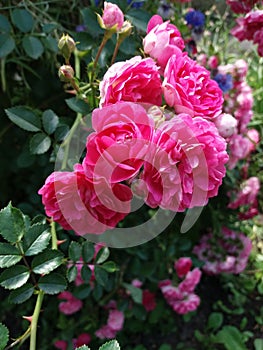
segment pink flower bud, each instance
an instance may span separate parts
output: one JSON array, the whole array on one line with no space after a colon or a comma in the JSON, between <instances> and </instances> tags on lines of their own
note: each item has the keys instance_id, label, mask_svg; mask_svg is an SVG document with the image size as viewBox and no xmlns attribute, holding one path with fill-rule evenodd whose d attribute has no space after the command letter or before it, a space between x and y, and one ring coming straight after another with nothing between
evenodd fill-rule
<instances>
[{"instance_id":1,"label":"pink flower bud","mask_svg":"<svg viewBox=\"0 0 263 350\"><path fill-rule=\"evenodd\" d=\"M237 120L231 115L226 113L224 113L222 114L216 118L215 123L220 135L225 138L232 136L236 131L237 124Z\"/></svg>"},{"instance_id":2,"label":"pink flower bud","mask_svg":"<svg viewBox=\"0 0 263 350\"><path fill-rule=\"evenodd\" d=\"M208 65L210 69L216 69L218 66L218 58L215 56L211 56L208 61Z\"/></svg>"},{"instance_id":3,"label":"pink flower bud","mask_svg":"<svg viewBox=\"0 0 263 350\"><path fill-rule=\"evenodd\" d=\"M113 4L109 2L104 2L104 9L102 17L103 23L106 29L110 29L115 26L117 26L118 31L119 30L122 28L124 21L124 17L123 13L119 7L115 4Z\"/></svg>"},{"instance_id":4,"label":"pink flower bud","mask_svg":"<svg viewBox=\"0 0 263 350\"><path fill-rule=\"evenodd\" d=\"M67 82L74 78L74 72L73 68L69 65L64 65L60 67L59 70L58 74L61 81Z\"/></svg>"},{"instance_id":5,"label":"pink flower bud","mask_svg":"<svg viewBox=\"0 0 263 350\"><path fill-rule=\"evenodd\" d=\"M187 274L190 270L192 266L192 260L190 258L186 257L181 257L175 262L174 267L178 276L179 277L181 278Z\"/></svg>"}]
</instances>

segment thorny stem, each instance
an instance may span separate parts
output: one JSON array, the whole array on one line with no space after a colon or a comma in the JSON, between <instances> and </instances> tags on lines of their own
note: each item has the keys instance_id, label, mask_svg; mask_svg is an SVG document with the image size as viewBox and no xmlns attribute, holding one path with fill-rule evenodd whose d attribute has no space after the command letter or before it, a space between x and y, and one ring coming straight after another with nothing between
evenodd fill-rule
<instances>
[{"instance_id":1,"label":"thorny stem","mask_svg":"<svg viewBox=\"0 0 263 350\"><path fill-rule=\"evenodd\" d=\"M38 294L38 295L34 311L30 328L30 349L28 350L36 350L36 346L37 330L38 320L41 309L42 304L44 296L44 293L41 289Z\"/></svg>"},{"instance_id":2,"label":"thorny stem","mask_svg":"<svg viewBox=\"0 0 263 350\"><path fill-rule=\"evenodd\" d=\"M51 232L52 246L52 250L57 250L58 245L57 244L57 237L56 233L55 222L54 223L53 218L50 225L51 227Z\"/></svg>"}]
</instances>

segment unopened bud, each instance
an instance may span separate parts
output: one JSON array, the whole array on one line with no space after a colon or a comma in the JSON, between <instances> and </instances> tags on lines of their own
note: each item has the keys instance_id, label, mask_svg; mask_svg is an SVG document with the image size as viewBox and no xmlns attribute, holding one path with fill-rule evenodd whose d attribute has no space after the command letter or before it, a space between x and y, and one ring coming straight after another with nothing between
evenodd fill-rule
<instances>
[{"instance_id":1,"label":"unopened bud","mask_svg":"<svg viewBox=\"0 0 263 350\"><path fill-rule=\"evenodd\" d=\"M61 81L68 82L74 78L74 72L73 68L69 65L64 65L60 67L59 70L58 74Z\"/></svg>"},{"instance_id":2,"label":"unopened bud","mask_svg":"<svg viewBox=\"0 0 263 350\"><path fill-rule=\"evenodd\" d=\"M75 43L74 39L67 34L63 34L58 43L58 47L64 57L67 63L69 60L71 55L74 51L76 47L76 43Z\"/></svg>"},{"instance_id":3,"label":"unopened bud","mask_svg":"<svg viewBox=\"0 0 263 350\"><path fill-rule=\"evenodd\" d=\"M118 34L119 34L118 40L121 42L127 37L130 36L130 35L132 31L132 26L130 22L129 21L125 21L123 24L123 25L121 29Z\"/></svg>"}]
</instances>

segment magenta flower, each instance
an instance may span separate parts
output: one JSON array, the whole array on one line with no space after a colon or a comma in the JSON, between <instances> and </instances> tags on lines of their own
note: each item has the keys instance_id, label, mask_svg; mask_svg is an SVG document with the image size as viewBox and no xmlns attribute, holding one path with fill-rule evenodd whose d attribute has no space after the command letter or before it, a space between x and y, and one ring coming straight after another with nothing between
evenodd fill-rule
<instances>
[{"instance_id":1,"label":"magenta flower","mask_svg":"<svg viewBox=\"0 0 263 350\"><path fill-rule=\"evenodd\" d=\"M95 132L89 135L87 142L87 153L83 165L86 175L91 178L97 179L106 178L105 180L112 183L117 183L131 178L137 175L143 164L144 159L148 151L148 144L151 140L153 131L154 123L153 119L148 116L144 108L137 104L128 102L124 102L108 106L101 109L95 109L92 116L92 122Z\"/></svg>"},{"instance_id":2,"label":"magenta flower","mask_svg":"<svg viewBox=\"0 0 263 350\"><path fill-rule=\"evenodd\" d=\"M67 350L67 342L63 340L57 340L54 344L54 346L58 349L63 350Z\"/></svg>"},{"instance_id":3,"label":"magenta flower","mask_svg":"<svg viewBox=\"0 0 263 350\"><path fill-rule=\"evenodd\" d=\"M205 68L201 66L195 61L190 58L186 53L179 53L170 57L165 69L163 87L164 97L167 104L175 109L176 113L187 113L193 117L200 116L209 119L217 117L222 111L223 98L221 90L216 82L210 78L210 72Z\"/></svg>"},{"instance_id":4,"label":"magenta flower","mask_svg":"<svg viewBox=\"0 0 263 350\"><path fill-rule=\"evenodd\" d=\"M117 332L121 330L123 328L124 318L124 313L118 310L114 309L110 310L107 322L107 324L103 326L95 332L96 336L101 339L107 338L108 339L112 339L116 337Z\"/></svg>"},{"instance_id":5,"label":"magenta flower","mask_svg":"<svg viewBox=\"0 0 263 350\"><path fill-rule=\"evenodd\" d=\"M154 310L156 306L155 295L155 294L151 292L147 289L145 289L144 291L143 289L142 303L144 307L147 312Z\"/></svg>"},{"instance_id":6,"label":"magenta flower","mask_svg":"<svg viewBox=\"0 0 263 350\"><path fill-rule=\"evenodd\" d=\"M175 262L174 267L179 278L181 278L185 276L190 270L192 266L192 262L191 258L185 257L181 257Z\"/></svg>"},{"instance_id":7,"label":"magenta flower","mask_svg":"<svg viewBox=\"0 0 263 350\"><path fill-rule=\"evenodd\" d=\"M262 1L263 0L226 0L226 2L230 7L233 12L237 14L245 14L252 10L253 6L258 3Z\"/></svg>"},{"instance_id":8,"label":"magenta flower","mask_svg":"<svg viewBox=\"0 0 263 350\"><path fill-rule=\"evenodd\" d=\"M140 177L143 181L134 184L134 189L137 194L146 197L145 201L150 206L154 208L159 206L165 209L176 211L183 211L187 208L191 208L195 206L202 206L206 204L209 198L217 195L219 187L225 174L225 164L228 160L228 156L226 152L226 142L219 134L214 124L202 118L196 117L194 119L184 113L174 117L169 121L163 122L156 131L142 172Z\"/></svg>"},{"instance_id":9,"label":"magenta flower","mask_svg":"<svg viewBox=\"0 0 263 350\"><path fill-rule=\"evenodd\" d=\"M149 55L155 60L160 67L163 72L169 59L172 55L177 53L184 49L185 45L180 32L176 26L170 23L170 21L163 22L163 19L158 15L154 15L150 20L147 27L147 34L143 40L144 52Z\"/></svg>"},{"instance_id":10,"label":"magenta flower","mask_svg":"<svg viewBox=\"0 0 263 350\"><path fill-rule=\"evenodd\" d=\"M105 1L104 4L104 9L102 17L103 23L106 29L110 29L115 26L116 26L119 31L122 27L124 22L124 17L123 13L119 7L115 4L108 2Z\"/></svg>"},{"instance_id":11,"label":"magenta flower","mask_svg":"<svg viewBox=\"0 0 263 350\"><path fill-rule=\"evenodd\" d=\"M121 101L126 101L148 103L156 105L161 105L162 101L162 94L160 74L158 68L155 63L151 58L147 58L143 59L139 56L135 56L129 60L122 62L117 62L110 67L104 76L99 86L101 99L100 102L101 107Z\"/></svg>"},{"instance_id":12,"label":"magenta flower","mask_svg":"<svg viewBox=\"0 0 263 350\"><path fill-rule=\"evenodd\" d=\"M65 292L61 292L58 296L58 299L65 300L59 304L59 311L64 314L66 315L70 315L75 313L81 309L83 305L82 301L78 299L72 294L68 291L63 291Z\"/></svg>"},{"instance_id":13,"label":"magenta flower","mask_svg":"<svg viewBox=\"0 0 263 350\"><path fill-rule=\"evenodd\" d=\"M46 214L51 217L62 226L66 230L74 230L79 236L87 233L101 233L108 229L116 227L117 223L123 219L130 211L131 191L129 187L122 184L115 184L111 187L104 181L94 182L85 176L82 166L78 163L75 167L74 172L54 172L47 178L45 183L38 193L42 195L42 201L45 207Z\"/></svg>"},{"instance_id":14,"label":"magenta flower","mask_svg":"<svg viewBox=\"0 0 263 350\"><path fill-rule=\"evenodd\" d=\"M181 281L178 287L179 291L183 293L192 293L194 290L196 286L200 281L201 276L201 272L199 268L195 268L191 271L188 271L183 281Z\"/></svg>"}]
</instances>

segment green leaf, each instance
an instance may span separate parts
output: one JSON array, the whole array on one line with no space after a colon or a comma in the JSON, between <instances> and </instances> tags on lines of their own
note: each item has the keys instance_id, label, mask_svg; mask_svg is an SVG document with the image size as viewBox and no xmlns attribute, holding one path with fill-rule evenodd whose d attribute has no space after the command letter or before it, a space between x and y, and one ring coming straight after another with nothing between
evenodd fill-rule
<instances>
[{"instance_id":1,"label":"green leaf","mask_svg":"<svg viewBox=\"0 0 263 350\"><path fill-rule=\"evenodd\" d=\"M82 100L81 100L76 97L72 97L74 98L66 99L65 101L70 109L72 109L74 112L83 114L84 115L88 113L89 113L90 109L88 104Z\"/></svg>"},{"instance_id":2,"label":"green leaf","mask_svg":"<svg viewBox=\"0 0 263 350\"><path fill-rule=\"evenodd\" d=\"M218 312L212 312L209 316L208 320L208 324L207 324L209 329L214 331L221 327L221 326L223 322L223 314Z\"/></svg>"},{"instance_id":3,"label":"green leaf","mask_svg":"<svg viewBox=\"0 0 263 350\"><path fill-rule=\"evenodd\" d=\"M51 235L47 226L40 223L38 223L31 226L25 236L23 243L24 255L29 256L35 255L43 251L48 245Z\"/></svg>"},{"instance_id":4,"label":"green leaf","mask_svg":"<svg viewBox=\"0 0 263 350\"><path fill-rule=\"evenodd\" d=\"M31 31L33 27L34 23L33 17L32 17L31 13L24 9L14 9L11 14L11 18L13 23L18 29L24 33Z\"/></svg>"},{"instance_id":5,"label":"green leaf","mask_svg":"<svg viewBox=\"0 0 263 350\"><path fill-rule=\"evenodd\" d=\"M146 32L147 27L147 23L149 22L151 15L147 12L142 9L131 9L125 15L126 18L131 22L133 26L137 27L138 29L144 32Z\"/></svg>"},{"instance_id":6,"label":"green leaf","mask_svg":"<svg viewBox=\"0 0 263 350\"><path fill-rule=\"evenodd\" d=\"M0 58L6 57L9 54L14 50L15 46L15 42L13 38L10 35L5 33L6 34L0 34Z\"/></svg>"},{"instance_id":7,"label":"green leaf","mask_svg":"<svg viewBox=\"0 0 263 350\"><path fill-rule=\"evenodd\" d=\"M76 279L78 270L77 269L76 265L72 265L74 266L70 266L70 268L68 268L67 273L67 278L69 282L73 282Z\"/></svg>"},{"instance_id":8,"label":"green leaf","mask_svg":"<svg viewBox=\"0 0 263 350\"><path fill-rule=\"evenodd\" d=\"M45 292L47 294L54 295L52 294L57 294L65 290L67 286L67 283L64 277L61 275L57 273L51 273L51 274L44 276L40 278L38 284L39 288Z\"/></svg>"},{"instance_id":9,"label":"green leaf","mask_svg":"<svg viewBox=\"0 0 263 350\"><path fill-rule=\"evenodd\" d=\"M54 270L58 267L63 263L63 254L60 252L56 250L45 250L44 252L38 255L33 259L32 264L32 269L34 273L39 274L47 274Z\"/></svg>"},{"instance_id":10,"label":"green leaf","mask_svg":"<svg viewBox=\"0 0 263 350\"><path fill-rule=\"evenodd\" d=\"M27 283L26 284L19 288L11 292L9 296L9 301L12 303L16 304L20 304L24 302L29 299L32 295L34 291L34 287L31 284Z\"/></svg>"},{"instance_id":11,"label":"green leaf","mask_svg":"<svg viewBox=\"0 0 263 350\"><path fill-rule=\"evenodd\" d=\"M30 143L30 152L33 154L42 154L46 152L47 152L51 145L51 140L49 136L43 133L37 133L31 138Z\"/></svg>"},{"instance_id":12,"label":"green leaf","mask_svg":"<svg viewBox=\"0 0 263 350\"><path fill-rule=\"evenodd\" d=\"M7 243L0 243L0 268L6 268L16 264L17 263L22 259L22 256L17 248Z\"/></svg>"},{"instance_id":13,"label":"green leaf","mask_svg":"<svg viewBox=\"0 0 263 350\"><path fill-rule=\"evenodd\" d=\"M11 25L9 21L6 16L5 16L1 14L0 15L0 32L9 33L11 30Z\"/></svg>"},{"instance_id":14,"label":"green leaf","mask_svg":"<svg viewBox=\"0 0 263 350\"><path fill-rule=\"evenodd\" d=\"M95 266L94 272L95 274L95 278L98 283L102 286L105 286L107 284L108 280L108 273L104 270L103 269L103 268L99 266Z\"/></svg>"},{"instance_id":15,"label":"green leaf","mask_svg":"<svg viewBox=\"0 0 263 350\"><path fill-rule=\"evenodd\" d=\"M243 341L242 334L236 327L232 326L224 326L222 330L221 330L216 334L215 339L216 342L224 344L224 345L227 350L234 350L232 349L239 350L248 350Z\"/></svg>"},{"instance_id":16,"label":"green leaf","mask_svg":"<svg viewBox=\"0 0 263 350\"><path fill-rule=\"evenodd\" d=\"M82 257L84 262L89 262L93 259L95 251L93 242L85 241L82 245Z\"/></svg>"},{"instance_id":17,"label":"green leaf","mask_svg":"<svg viewBox=\"0 0 263 350\"><path fill-rule=\"evenodd\" d=\"M29 57L33 59L37 59L42 55L44 51L44 47L41 41L37 38L33 36L24 36L22 40L22 46Z\"/></svg>"},{"instance_id":18,"label":"green leaf","mask_svg":"<svg viewBox=\"0 0 263 350\"><path fill-rule=\"evenodd\" d=\"M57 126L58 126L59 120L58 116L55 114L53 110L49 109L45 111L44 111L42 115L42 121L44 129L46 132L46 133L50 135L51 134L55 131Z\"/></svg>"},{"instance_id":19,"label":"green leaf","mask_svg":"<svg viewBox=\"0 0 263 350\"><path fill-rule=\"evenodd\" d=\"M258 338L254 340L254 344L255 350L263 350L263 340L262 338Z\"/></svg>"},{"instance_id":20,"label":"green leaf","mask_svg":"<svg viewBox=\"0 0 263 350\"><path fill-rule=\"evenodd\" d=\"M107 260L110 254L109 248L107 247L102 247L99 251L96 256L95 261L97 264L101 264Z\"/></svg>"},{"instance_id":21,"label":"green leaf","mask_svg":"<svg viewBox=\"0 0 263 350\"><path fill-rule=\"evenodd\" d=\"M0 350L3 350L6 346L8 342L9 338L9 331L7 327L1 323L0 324Z\"/></svg>"},{"instance_id":22,"label":"green leaf","mask_svg":"<svg viewBox=\"0 0 263 350\"><path fill-rule=\"evenodd\" d=\"M69 257L72 261L76 262L80 259L82 250L81 245L78 243L73 241L70 243L69 250Z\"/></svg>"},{"instance_id":23,"label":"green leaf","mask_svg":"<svg viewBox=\"0 0 263 350\"><path fill-rule=\"evenodd\" d=\"M25 231L25 224L24 217L22 213L19 209L15 208L9 203L7 207L6 207L0 211L0 233L7 241L11 243L15 243L21 240L24 235Z\"/></svg>"},{"instance_id":24,"label":"green leaf","mask_svg":"<svg viewBox=\"0 0 263 350\"><path fill-rule=\"evenodd\" d=\"M26 283L29 278L30 274L29 270L24 266L20 265L16 265L9 268L3 271L0 276L0 285L5 288L8 289L15 289L20 287Z\"/></svg>"},{"instance_id":25,"label":"green leaf","mask_svg":"<svg viewBox=\"0 0 263 350\"><path fill-rule=\"evenodd\" d=\"M43 32L47 34L51 33L52 31L58 27L57 23L47 23L43 25Z\"/></svg>"},{"instance_id":26,"label":"green leaf","mask_svg":"<svg viewBox=\"0 0 263 350\"><path fill-rule=\"evenodd\" d=\"M102 345L99 349L100 350L120 350L120 348L119 343L115 340L111 340L113 341L110 341Z\"/></svg>"},{"instance_id":27,"label":"green leaf","mask_svg":"<svg viewBox=\"0 0 263 350\"><path fill-rule=\"evenodd\" d=\"M6 113L9 119L18 126L23 129L27 131L36 132L40 130L41 128L41 122L39 118L33 111L26 107L20 106L16 107L13 107L5 110Z\"/></svg>"},{"instance_id":28,"label":"green leaf","mask_svg":"<svg viewBox=\"0 0 263 350\"><path fill-rule=\"evenodd\" d=\"M112 273L119 270L115 262L111 261L108 261L106 262L102 265L100 266L109 273Z\"/></svg>"},{"instance_id":29,"label":"green leaf","mask_svg":"<svg viewBox=\"0 0 263 350\"><path fill-rule=\"evenodd\" d=\"M130 284L124 283L123 282L123 286L130 292L131 296L134 301L135 302L139 304L142 304L142 291L141 289L134 286Z\"/></svg>"},{"instance_id":30,"label":"green leaf","mask_svg":"<svg viewBox=\"0 0 263 350\"><path fill-rule=\"evenodd\" d=\"M78 350L90 350L90 348L88 346L84 345L75 349Z\"/></svg>"},{"instance_id":31,"label":"green leaf","mask_svg":"<svg viewBox=\"0 0 263 350\"><path fill-rule=\"evenodd\" d=\"M83 18L83 24L87 25L87 29L90 33L91 35L96 37L101 34L103 33L103 31L100 27L97 20L97 17L93 10L87 7L86 7L80 11Z\"/></svg>"},{"instance_id":32,"label":"green leaf","mask_svg":"<svg viewBox=\"0 0 263 350\"><path fill-rule=\"evenodd\" d=\"M83 265L83 266L81 270L81 276L85 283L86 281L87 283L91 281L90 280L92 273L91 269L86 265Z\"/></svg>"}]
</instances>

